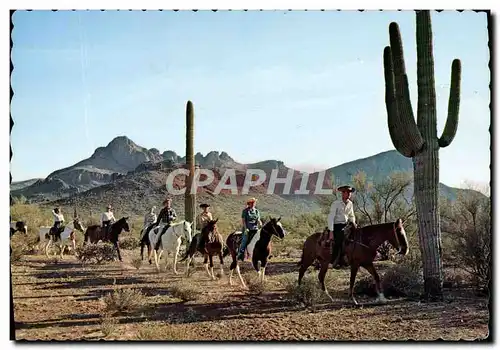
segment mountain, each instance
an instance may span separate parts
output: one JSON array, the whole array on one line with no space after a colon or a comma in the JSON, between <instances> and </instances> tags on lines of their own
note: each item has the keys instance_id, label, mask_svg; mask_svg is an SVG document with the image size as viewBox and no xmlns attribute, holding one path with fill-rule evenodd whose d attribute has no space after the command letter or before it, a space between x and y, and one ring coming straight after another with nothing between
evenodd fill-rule
<instances>
[{"instance_id":1,"label":"mountain","mask_svg":"<svg viewBox=\"0 0 500 350\"><path fill-rule=\"evenodd\" d=\"M10 185L10 190L13 191L22 189L27 187L42 179L38 178L33 178L35 179L28 179L28 180L12 182Z\"/></svg>"},{"instance_id":2,"label":"mountain","mask_svg":"<svg viewBox=\"0 0 500 350\"><path fill-rule=\"evenodd\" d=\"M114 139L105 147L99 147L92 156L67 168L55 171L45 179L39 180L28 186L11 190L12 197L23 195L31 202L66 207L77 207L90 212L100 211L108 203L112 203L118 212L141 215L152 205L159 206L168 193L166 186L167 179L174 170L185 167L185 159L174 152L142 148L123 135ZM397 151L393 150L349 162L318 172L307 174L288 167L280 160L267 160L250 164L238 163L226 153L213 151L204 156L200 153L195 154L195 162L199 168L212 170L214 175L212 182L198 189L197 198L198 202L207 201L214 207L224 208L224 213L236 216L244 205L244 201L249 195L259 198L259 207L268 212L273 212L280 215L296 214L318 209L318 197L314 190L320 187L324 189L332 188L332 182L338 185L352 182L352 176L362 170L369 180L382 180L395 171L406 172L413 170L412 160L401 155ZM266 176L265 181L258 186L251 187L248 194L240 194L245 184L246 172L259 168ZM288 192L284 192L285 184L277 182L274 192L267 194L269 182L273 173L279 178L292 177L292 182ZM238 194L232 194L229 189L224 189L218 193L217 188L228 182L228 169L233 172L237 184ZM456 198L457 190L440 183L440 192L450 199ZM184 204L183 195L174 195L175 208L182 216ZM178 175L174 182L174 188L179 189L184 187L185 175ZM299 189L307 189L309 193L295 194ZM408 196L413 190L413 186L410 186Z\"/></svg>"}]
</instances>

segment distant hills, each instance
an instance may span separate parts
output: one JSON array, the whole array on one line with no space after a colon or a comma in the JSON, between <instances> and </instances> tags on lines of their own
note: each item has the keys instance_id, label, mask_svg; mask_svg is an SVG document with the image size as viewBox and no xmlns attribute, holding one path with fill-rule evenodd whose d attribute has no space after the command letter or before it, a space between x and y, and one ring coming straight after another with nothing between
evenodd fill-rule
<instances>
[{"instance_id":1,"label":"distant hills","mask_svg":"<svg viewBox=\"0 0 500 350\"><path fill-rule=\"evenodd\" d=\"M184 167L185 159L172 151L161 152L156 148L147 149L138 145L124 135L113 139L107 146L97 148L91 156L69 167L52 172L47 178L27 180L11 183L11 196L16 197L24 196L29 202L50 206L57 205L84 208L81 210L100 211L108 203L112 203L118 211L141 215L152 205L159 206L163 198L168 194L165 185L168 174L176 169ZM204 156L200 153L195 154L195 162L201 168L215 170L215 181L199 190L198 201L209 201L214 206L224 207L227 214L240 212L244 204L244 199L250 195L260 198L259 207L266 211L280 215L314 210L318 210L317 195L313 195L319 172L308 174L307 188L311 193L307 195L294 195L293 191L300 188L305 173L287 167L281 160L266 160L251 164L245 164L235 161L228 153L213 151ZM353 175L360 171L365 172L368 179L377 181L385 178L393 172L408 172L413 170L412 160L401 155L397 151L392 150L342 164L326 170L322 188L331 188L332 177L337 184L351 182ZM267 174L267 180L262 185L250 189L249 195L233 195L224 189L219 195L214 195L217 184L226 169L235 169L238 188L243 186L246 169L261 169ZM266 194L269 178L273 169L277 169L279 177L286 177L289 171L293 171L293 180L290 195L283 195L283 184L277 184L275 194ZM441 194L453 200L459 190L440 183ZM183 212L183 199L174 199L178 212ZM184 184L184 176L177 176L175 186L181 188Z\"/></svg>"}]
</instances>

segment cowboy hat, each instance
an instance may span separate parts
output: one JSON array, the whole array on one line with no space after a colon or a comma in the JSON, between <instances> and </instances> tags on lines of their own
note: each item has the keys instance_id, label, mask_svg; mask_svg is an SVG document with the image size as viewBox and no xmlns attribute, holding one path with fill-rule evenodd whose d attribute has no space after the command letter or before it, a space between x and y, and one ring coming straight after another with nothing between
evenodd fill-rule
<instances>
[{"instance_id":1,"label":"cowboy hat","mask_svg":"<svg viewBox=\"0 0 500 350\"><path fill-rule=\"evenodd\" d=\"M106 208L109 209L111 209L112 208L111 204L108 204Z\"/></svg>"},{"instance_id":2,"label":"cowboy hat","mask_svg":"<svg viewBox=\"0 0 500 350\"><path fill-rule=\"evenodd\" d=\"M206 208L210 207L210 205L205 203L202 204L201 203L199 207L202 208Z\"/></svg>"},{"instance_id":3,"label":"cowboy hat","mask_svg":"<svg viewBox=\"0 0 500 350\"><path fill-rule=\"evenodd\" d=\"M337 191L342 192L351 192L351 193L355 192L355 188L347 185L343 185L345 186L341 186L337 188Z\"/></svg>"},{"instance_id":4,"label":"cowboy hat","mask_svg":"<svg viewBox=\"0 0 500 350\"><path fill-rule=\"evenodd\" d=\"M253 197L247 200L247 204L252 203L258 202L257 201L257 199Z\"/></svg>"}]
</instances>

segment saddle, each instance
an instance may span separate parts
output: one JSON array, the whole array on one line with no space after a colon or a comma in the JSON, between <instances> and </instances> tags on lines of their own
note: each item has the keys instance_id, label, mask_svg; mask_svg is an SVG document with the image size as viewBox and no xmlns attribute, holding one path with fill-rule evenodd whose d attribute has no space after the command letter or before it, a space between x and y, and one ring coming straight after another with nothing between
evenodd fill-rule
<instances>
[{"instance_id":1,"label":"saddle","mask_svg":"<svg viewBox=\"0 0 500 350\"><path fill-rule=\"evenodd\" d=\"M64 231L65 227L63 225L59 227L59 229L54 228L56 227L51 227L49 232L49 236L52 236L53 240L56 241L60 239L61 237L61 233Z\"/></svg>"},{"instance_id":2,"label":"saddle","mask_svg":"<svg viewBox=\"0 0 500 350\"><path fill-rule=\"evenodd\" d=\"M330 236L329 232L328 227L325 227L325 228L318 241L318 245L319 245L324 248L331 248L334 241L333 238L331 241L329 237Z\"/></svg>"}]
</instances>

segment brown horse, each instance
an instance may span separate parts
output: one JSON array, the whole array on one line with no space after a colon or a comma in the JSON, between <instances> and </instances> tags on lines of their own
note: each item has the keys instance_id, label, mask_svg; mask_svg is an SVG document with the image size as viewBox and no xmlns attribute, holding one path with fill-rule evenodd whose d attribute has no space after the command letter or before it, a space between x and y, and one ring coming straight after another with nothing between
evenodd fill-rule
<instances>
[{"instance_id":1,"label":"brown horse","mask_svg":"<svg viewBox=\"0 0 500 350\"><path fill-rule=\"evenodd\" d=\"M119 238L119 234L123 231L130 232L130 229L127 221L129 217L123 217L109 226L107 234L100 225L93 225L89 226L85 232L84 236L84 240L83 244L85 245L88 241L94 244L98 243L99 241L112 243L115 247L118 255L119 261L123 261L121 255L118 242Z\"/></svg>"},{"instance_id":2,"label":"brown horse","mask_svg":"<svg viewBox=\"0 0 500 350\"><path fill-rule=\"evenodd\" d=\"M357 305L353 292L354 282L360 266L364 268L371 274L375 281L376 289L378 295L377 302L386 302L382 289L379 276L373 264L379 246L383 243L387 241L398 250L398 254L405 256L409 250L408 242L401 218L394 222L386 223L355 228L353 224L347 225L345 229L346 238L344 244L344 251L351 269L349 295L355 305ZM307 238L303 246L302 256L299 264L300 266L298 284L300 285L303 277L308 267L312 265L316 258L319 261L320 269L318 276L322 289L333 302L333 300L325 286L324 280L331 258L331 248L327 245L323 245L325 232L317 232Z\"/></svg>"},{"instance_id":3,"label":"brown horse","mask_svg":"<svg viewBox=\"0 0 500 350\"><path fill-rule=\"evenodd\" d=\"M179 261L181 262L189 258L186 268L186 276L189 276L189 267L195 253L198 252L202 253L204 257L203 263L209 277L215 280L216 278L213 271L213 256L218 254L220 262L221 275L224 275L223 268L223 257L224 243L222 235L218 232L216 224L219 219L208 221L206 225L201 232L195 235L188 248L184 257ZM204 247L202 250L198 249L198 242L201 237L204 237ZM210 272L208 268L208 260L210 263Z\"/></svg>"},{"instance_id":4,"label":"brown horse","mask_svg":"<svg viewBox=\"0 0 500 350\"><path fill-rule=\"evenodd\" d=\"M265 270L267 265L268 259L271 254L272 246L271 239L273 235L281 239L285 238L286 232L281 223L280 224L281 217L277 219L271 218L263 226L252 238L248 245L246 250L251 257L253 267L258 273L260 281L264 281ZM247 288L241 275L237 259L237 254L241 243L242 237L241 232L237 231L232 233L227 237L226 242L233 261L231 262L229 281L230 285L232 285L232 275L235 268L237 272L243 287ZM261 266L259 267L259 261ZM228 254L227 252L224 256Z\"/></svg>"}]
</instances>

